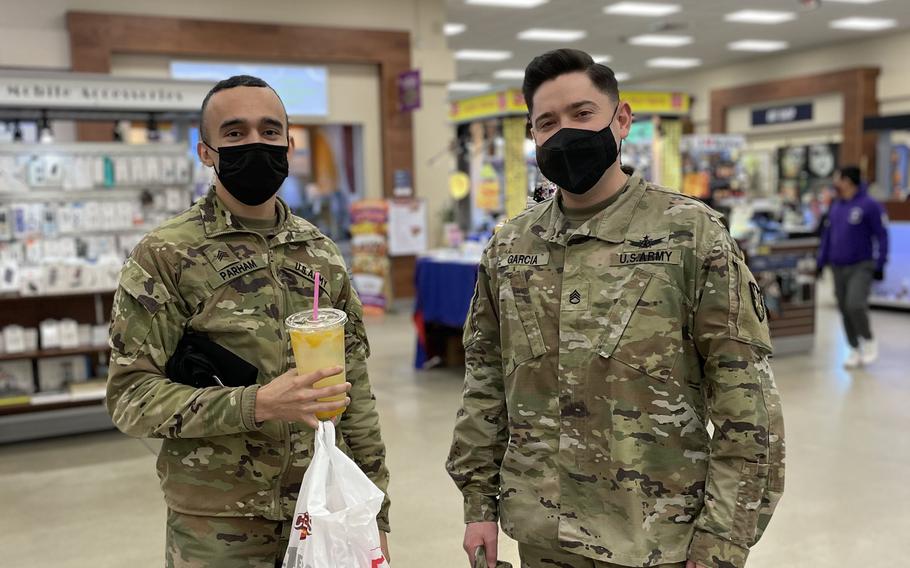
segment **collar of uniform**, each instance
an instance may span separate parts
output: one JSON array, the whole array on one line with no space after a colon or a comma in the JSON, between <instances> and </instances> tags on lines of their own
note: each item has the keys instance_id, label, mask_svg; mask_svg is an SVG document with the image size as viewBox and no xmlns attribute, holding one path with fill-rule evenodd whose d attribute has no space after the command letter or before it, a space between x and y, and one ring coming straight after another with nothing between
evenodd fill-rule
<instances>
[{"instance_id":1,"label":"collar of uniform","mask_svg":"<svg viewBox=\"0 0 910 568\"><path fill-rule=\"evenodd\" d=\"M200 207L205 232L207 237L213 237L234 232L249 232L246 228L242 227L215 192L214 186L201 202ZM277 205L279 220L279 227L276 232L273 242L280 244L306 241L316 237L317 233L314 227L305 221L294 216L287 205L282 199L278 198Z\"/></svg>"},{"instance_id":2,"label":"collar of uniform","mask_svg":"<svg viewBox=\"0 0 910 568\"><path fill-rule=\"evenodd\" d=\"M549 214L549 218L546 231L540 236L548 241L565 245L573 235L591 236L607 242L618 243L624 242L628 228L631 223L634 211L644 194L646 183L638 172L633 172L621 190L622 194L617 201L585 223L575 231L571 233L568 220L562 212L556 197L551 200L549 207L542 216Z\"/></svg>"}]
</instances>

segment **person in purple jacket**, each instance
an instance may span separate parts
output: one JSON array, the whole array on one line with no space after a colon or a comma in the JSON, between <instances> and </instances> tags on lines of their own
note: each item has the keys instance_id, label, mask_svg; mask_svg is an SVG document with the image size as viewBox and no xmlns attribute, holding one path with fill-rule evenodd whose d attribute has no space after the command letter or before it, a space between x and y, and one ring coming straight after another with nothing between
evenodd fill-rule
<instances>
[{"instance_id":1,"label":"person in purple jacket","mask_svg":"<svg viewBox=\"0 0 910 568\"><path fill-rule=\"evenodd\" d=\"M851 349L845 365L848 369L870 364L878 358L878 346L873 336L869 322L868 303L872 280L884 280L884 268L887 262L888 248L887 218L882 205L868 195L860 180L860 171L857 166L842 167L835 173L834 184L838 195L832 204L822 230L818 262L819 276L825 266L831 265L834 277L837 302Z\"/></svg>"}]
</instances>

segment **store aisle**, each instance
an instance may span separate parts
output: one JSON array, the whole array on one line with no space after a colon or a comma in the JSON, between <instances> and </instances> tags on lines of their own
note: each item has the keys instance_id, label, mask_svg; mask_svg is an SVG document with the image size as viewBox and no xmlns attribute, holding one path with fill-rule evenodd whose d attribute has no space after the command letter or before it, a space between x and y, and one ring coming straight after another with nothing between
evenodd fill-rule
<instances>
[{"instance_id":1,"label":"store aisle","mask_svg":"<svg viewBox=\"0 0 910 568\"><path fill-rule=\"evenodd\" d=\"M906 314L873 312L874 328L882 342L882 360L872 368L850 374L840 367L846 348L833 307L822 304L817 349L811 357L778 358L774 364L784 400L788 440L788 474L786 495L764 540L753 552L750 568L840 566L891 567L907 562L901 545L910 531L910 485L904 480L910 468L910 382L906 377L908 322ZM61 568L154 567L162 565L164 509L149 448L139 441L111 432L42 442L0 447L0 548L5 566L56 566ZM443 468L461 388L459 372L440 370L416 375L412 369L413 333L407 313L368 323L374 354L370 364L379 402L393 476L392 549L394 567L466 567L460 545L463 530L460 499ZM502 558L518 564L514 543L504 542Z\"/></svg>"}]
</instances>

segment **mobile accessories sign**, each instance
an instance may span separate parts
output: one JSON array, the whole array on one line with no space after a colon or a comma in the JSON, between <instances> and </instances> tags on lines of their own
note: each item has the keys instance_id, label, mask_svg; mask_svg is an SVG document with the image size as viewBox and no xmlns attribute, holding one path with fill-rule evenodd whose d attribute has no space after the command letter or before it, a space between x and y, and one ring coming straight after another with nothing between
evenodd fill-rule
<instances>
[{"instance_id":1,"label":"mobile accessories sign","mask_svg":"<svg viewBox=\"0 0 910 568\"><path fill-rule=\"evenodd\" d=\"M796 122L809 121L813 120L813 104L811 102L788 105L763 108L757 108L752 110L752 126L759 126L783 124L787 124Z\"/></svg>"},{"instance_id":2,"label":"mobile accessories sign","mask_svg":"<svg viewBox=\"0 0 910 568\"><path fill-rule=\"evenodd\" d=\"M75 109L83 110L98 109L157 111L193 111L198 110L205 95L212 86L210 82L141 79L91 74L7 70L0 73L0 107L7 108Z\"/></svg>"}]
</instances>

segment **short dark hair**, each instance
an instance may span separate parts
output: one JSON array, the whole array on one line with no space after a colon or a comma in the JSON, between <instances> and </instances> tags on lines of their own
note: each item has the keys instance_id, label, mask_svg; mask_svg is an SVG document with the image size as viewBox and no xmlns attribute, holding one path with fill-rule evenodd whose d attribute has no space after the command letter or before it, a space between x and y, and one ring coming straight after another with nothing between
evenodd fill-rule
<instances>
[{"instance_id":1,"label":"short dark hair","mask_svg":"<svg viewBox=\"0 0 910 568\"><path fill-rule=\"evenodd\" d=\"M840 177L850 180L856 187L859 187L861 183L861 172L859 166L850 165L849 166L845 166L838 169Z\"/></svg>"},{"instance_id":2,"label":"short dark hair","mask_svg":"<svg viewBox=\"0 0 910 568\"><path fill-rule=\"evenodd\" d=\"M592 57L586 52L575 49L564 48L547 52L533 59L526 68L522 90L530 114L533 110L533 96L542 84L564 74L576 72L584 72L601 92L618 101L619 93L618 85L613 70L605 65L595 63Z\"/></svg>"},{"instance_id":3,"label":"short dark hair","mask_svg":"<svg viewBox=\"0 0 910 568\"><path fill-rule=\"evenodd\" d=\"M281 102L284 110L284 104L277 92L265 81L261 78L249 75L236 75L217 82L206 95L202 102L200 114L200 135L202 140L205 141L207 137L205 127L205 115L208 104L212 96L221 91L238 87L249 87L268 88L274 92ZM288 121L287 112L285 108L285 123L287 126Z\"/></svg>"}]
</instances>

